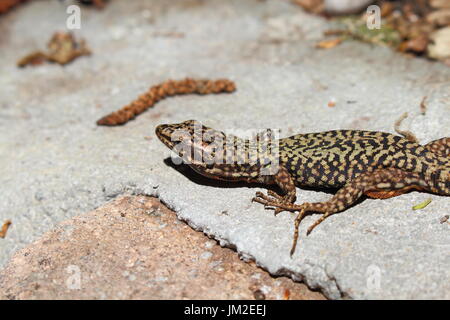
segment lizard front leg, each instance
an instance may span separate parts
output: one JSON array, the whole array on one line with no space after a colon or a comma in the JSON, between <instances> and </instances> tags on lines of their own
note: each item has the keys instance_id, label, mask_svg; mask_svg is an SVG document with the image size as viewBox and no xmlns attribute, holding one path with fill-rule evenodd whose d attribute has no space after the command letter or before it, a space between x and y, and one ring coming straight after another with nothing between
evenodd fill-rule
<instances>
[{"instance_id":1,"label":"lizard front leg","mask_svg":"<svg viewBox=\"0 0 450 320\"><path fill-rule=\"evenodd\" d=\"M294 181L292 177L286 168L280 166L279 170L271 178L271 182L277 184L281 189L284 193L284 195L279 195L275 192L269 189L266 196L261 192L257 192L255 197L251 200L262 204L274 207L274 214L276 215L281 212L287 210L284 205L293 204L295 200L296 196L296 189Z\"/></svg>"},{"instance_id":2,"label":"lizard front leg","mask_svg":"<svg viewBox=\"0 0 450 320\"><path fill-rule=\"evenodd\" d=\"M299 205L266 201L256 201L266 205L290 211L300 211L295 220L294 238L290 254L294 254L298 238L298 228L305 215L309 212L314 212L323 214L320 218L307 229L307 235L328 217L333 214L344 210L354 203L364 194L368 194L372 192L390 192L394 190L407 192L406 191L412 189L429 189L428 182L418 174L413 172L409 172L394 168L388 168L384 169L378 169L371 172L365 173L348 182L328 201L315 203L304 203Z\"/></svg>"}]
</instances>

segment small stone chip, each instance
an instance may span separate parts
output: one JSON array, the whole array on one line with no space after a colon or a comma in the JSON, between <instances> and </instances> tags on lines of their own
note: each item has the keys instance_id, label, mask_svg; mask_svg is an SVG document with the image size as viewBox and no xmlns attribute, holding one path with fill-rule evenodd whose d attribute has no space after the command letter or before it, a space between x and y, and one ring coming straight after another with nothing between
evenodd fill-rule
<instances>
[{"instance_id":1,"label":"small stone chip","mask_svg":"<svg viewBox=\"0 0 450 320\"><path fill-rule=\"evenodd\" d=\"M254 295L255 300L264 300L266 299L265 294L262 292L263 291L258 289L253 292L253 297Z\"/></svg>"},{"instance_id":2,"label":"small stone chip","mask_svg":"<svg viewBox=\"0 0 450 320\"><path fill-rule=\"evenodd\" d=\"M449 215L447 215L443 216L440 220L441 225L442 224L448 221L450 217Z\"/></svg>"}]
</instances>

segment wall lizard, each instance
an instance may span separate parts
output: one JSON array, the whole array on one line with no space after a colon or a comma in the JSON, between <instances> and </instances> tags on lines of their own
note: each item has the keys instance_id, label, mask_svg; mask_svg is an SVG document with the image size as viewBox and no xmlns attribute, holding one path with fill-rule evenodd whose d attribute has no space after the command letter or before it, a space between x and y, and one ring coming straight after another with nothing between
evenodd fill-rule
<instances>
[{"instance_id":1,"label":"wall lizard","mask_svg":"<svg viewBox=\"0 0 450 320\"><path fill-rule=\"evenodd\" d=\"M269 185L276 184L283 192L282 196L271 190L266 195L258 191L252 200L274 209L275 214L285 211L299 211L295 221L294 237L290 255L294 253L297 242L299 224L307 213L323 213L321 217L307 229L307 234L332 214L343 211L353 204L364 195L373 198L385 199L413 190L425 191L446 196L450 195L450 137L441 138L422 146L412 134L398 131L402 136L383 132L355 130L336 130L324 132L300 134L285 138L273 140L270 130L255 140L246 140L232 136L227 136L222 132L209 128L194 120L190 120L177 124L162 124L156 127L156 135L170 149L175 151L194 170L204 176L218 180L255 182ZM339 188L336 194L324 202L295 204L296 196L296 186ZM233 141L233 152L228 152L226 141ZM274 164L278 164L276 170L270 170Z\"/></svg>"}]
</instances>

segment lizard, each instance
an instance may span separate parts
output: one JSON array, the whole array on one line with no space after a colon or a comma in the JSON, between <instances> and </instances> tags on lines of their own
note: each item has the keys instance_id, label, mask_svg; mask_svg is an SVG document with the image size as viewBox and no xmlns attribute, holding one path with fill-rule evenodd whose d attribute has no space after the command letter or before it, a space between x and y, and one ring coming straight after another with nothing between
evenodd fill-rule
<instances>
[{"instance_id":1,"label":"lizard","mask_svg":"<svg viewBox=\"0 0 450 320\"><path fill-rule=\"evenodd\" d=\"M307 229L307 235L330 215L346 210L364 195L371 198L385 199L403 194L412 190L429 192L445 196L450 196L450 137L441 138L424 145L419 144L413 134L407 131L401 131L395 126L398 135L385 132L357 130L338 130L301 134L275 140L270 129L252 140L242 139L205 126L198 121L190 120L179 123L158 125L154 131L161 142L183 159L185 163L198 173L209 178L228 181L240 181L270 185L278 185L283 194L279 194L269 189L266 194L258 191L252 200L274 210L275 216L283 211L298 212L294 225L294 235L290 255L294 254L298 239L299 225L307 213L322 213L321 217ZM323 202L296 204L296 186L335 188L339 190L328 200Z\"/></svg>"}]
</instances>

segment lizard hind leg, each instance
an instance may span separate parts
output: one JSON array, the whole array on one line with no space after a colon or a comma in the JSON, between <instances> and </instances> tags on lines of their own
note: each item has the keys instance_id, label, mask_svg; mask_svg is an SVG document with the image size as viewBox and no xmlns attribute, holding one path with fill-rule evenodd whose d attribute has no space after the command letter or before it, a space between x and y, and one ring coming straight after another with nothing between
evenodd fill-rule
<instances>
[{"instance_id":1,"label":"lizard hind leg","mask_svg":"<svg viewBox=\"0 0 450 320\"><path fill-rule=\"evenodd\" d=\"M316 227L332 214L343 211L353 204L364 194L371 191L380 192L386 192L394 190L400 190L404 192L405 188L428 189L428 183L418 173L404 171L400 169L392 168L387 168L383 169L378 169L371 172L363 173L352 180L347 182L332 198L327 201L315 203L304 203L299 205L273 202L273 203L264 202L268 205L275 207L279 207L285 210L294 211L300 211L295 222L295 228L291 256L295 250L298 236L298 227L301 221L308 212L322 213L323 215L307 229L307 236Z\"/></svg>"}]
</instances>

